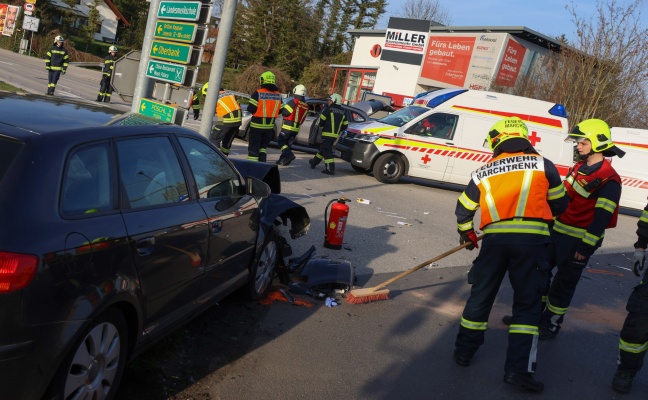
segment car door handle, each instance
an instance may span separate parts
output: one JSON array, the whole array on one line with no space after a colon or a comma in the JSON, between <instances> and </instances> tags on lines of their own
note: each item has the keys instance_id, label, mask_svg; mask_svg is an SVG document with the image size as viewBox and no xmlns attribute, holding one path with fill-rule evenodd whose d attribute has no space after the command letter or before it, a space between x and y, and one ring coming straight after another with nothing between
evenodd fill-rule
<instances>
[{"instance_id":1,"label":"car door handle","mask_svg":"<svg viewBox=\"0 0 648 400\"><path fill-rule=\"evenodd\" d=\"M155 238L153 237L149 237L141 239L140 239L136 241L136 246L137 252L139 256L145 256L150 255L153 251L155 244Z\"/></svg>"}]
</instances>

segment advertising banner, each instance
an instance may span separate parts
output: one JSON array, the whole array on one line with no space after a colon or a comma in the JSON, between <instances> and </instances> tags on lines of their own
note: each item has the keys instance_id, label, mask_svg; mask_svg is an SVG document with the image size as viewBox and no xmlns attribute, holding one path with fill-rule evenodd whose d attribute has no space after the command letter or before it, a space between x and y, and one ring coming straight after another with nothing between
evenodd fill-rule
<instances>
[{"instance_id":1,"label":"advertising banner","mask_svg":"<svg viewBox=\"0 0 648 400\"><path fill-rule=\"evenodd\" d=\"M509 87L513 87L517 80L526 52L526 48L509 37L504 55L502 59L498 73L495 82L499 85Z\"/></svg>"},{"instance_id":2,"label":"advertising banner","mask_svg":"<svg viewBox=\"0 0 648 400\"><path fill-rule=\"evenodd\" d=\"M3 36L10 36L14 34L15 25L18 15L21 6L14 5L0 4L0 24L2 27L1 31Z\"/></svg>"},{"instance_id":3,"label":"advertising banner","mask_svg":"<svg viewBox=\"0 0 648 400\"><path fill-rule=\"evenodd\" d=\"M381 60L414 65L420 65L423 56L430 27L430 22L426 20L420 20L390 17L385 37L385 42L381 54Z\"/></svg>"},{"instance_id":4,"label":"advertising banner","mask_svg":"<svg viewBox=\"0 0 648 400\"><path fill-rule=\"evenodd\" d=\"M421 73L421 77L461 87L463 87L466 80L475 43L476 37L456 36L430 36Z\"/></svg>"}]
</instances>

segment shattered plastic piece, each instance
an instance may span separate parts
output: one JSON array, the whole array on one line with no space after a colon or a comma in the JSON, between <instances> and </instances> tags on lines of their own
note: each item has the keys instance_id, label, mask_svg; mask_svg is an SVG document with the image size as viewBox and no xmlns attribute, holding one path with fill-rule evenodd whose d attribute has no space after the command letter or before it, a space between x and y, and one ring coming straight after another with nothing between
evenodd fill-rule
<instances>
[{"instance_id":1,"label":"shattered plastic piece","mask_svg":"<svg viewBox=\"0 0 648 400\"><path fill-rule=\"evenodd\" d=\"M412 224L401 221L396 222L400 225L405 226L412 226Z\"/></svg>"},{"instance_id":2,"label":"shattered plastic piece","mask_svg":"<svg viewBox=\"0 0 648 400\"><path fill-rule=\"evenodd\" d=\"M329 297L327 299L326 297L325 305L330 308L338 305L335 298Z\"/></svg>"},{"instance_id":3,"label":"shattered plastic piece","mask_svg":"<svg viewBox=\"0 0 648 400\"><path fill-rule=\"evenodd\" d=\"M361 198L357 198L357 202L363 204L369 204L372 202L369 200Z\"/></svg>"}]
</instances>

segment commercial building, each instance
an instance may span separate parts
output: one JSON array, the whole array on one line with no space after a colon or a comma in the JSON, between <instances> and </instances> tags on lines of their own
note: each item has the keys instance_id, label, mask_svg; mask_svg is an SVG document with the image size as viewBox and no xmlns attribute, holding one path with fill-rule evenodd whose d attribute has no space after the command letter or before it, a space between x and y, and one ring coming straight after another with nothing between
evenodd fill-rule
<instances>
[{"instance_id":1,"label":"commercial building","mask_svg":"<svg viewBox=\"0 0 648 400\"><path fill-rule=\"evenodd\" d=\"M407 106L417 94L437 89L461 87L487 91L493 84L503 87L513 87L520 78L526 75L541 56L551 51L560 52L561 42L522 26L493 27L489 26L444 26L431 21L399 18L390 18L387 30L352 30L348 32L356 38L350 65L332 65L335 71L333 91L341 94L345 102L352 103L362 100L366 91L391 97L396 107Z\"/></svg>"}]
</instances>

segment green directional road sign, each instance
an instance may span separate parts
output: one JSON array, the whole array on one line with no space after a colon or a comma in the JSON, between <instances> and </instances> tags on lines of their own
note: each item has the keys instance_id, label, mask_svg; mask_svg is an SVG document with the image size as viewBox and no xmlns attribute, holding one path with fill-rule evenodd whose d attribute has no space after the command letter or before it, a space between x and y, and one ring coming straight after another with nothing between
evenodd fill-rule
<instances>
[{"instance_id":1,"label":"green directional road sign","mask_svg":"<svg viewBox=\"0 0 648 400\"><path fill-rule=\"evenodd\" d=\"M155 40L153 40L149 57L185 64L189 63L190 58L192 51L192 46L187 44L180 44Z\"/></svg>"},{"instance_id":2,"label":"green directional road sign","mask_svg":"<svg viewBox=\"0 0 648 400\"><path fill-rule=\"evenodd\" d=\"M188 43L192 43L195 39L197 29L197 25L192 23L173 22L165 21L157 21L155 31L154 37L158 39L164 39Z\"/></svg>"},{"instance_id":3,"label":"green directional road sign","mask_svg":"<svg viewBox=\"0 0 648 400\"><path fill-rule=\"evenodd\" d=\"M196 21L199 19L202 2L198 1L170 1L162 0L157 13L157 18L189 21Z\"/></svg>"},{"instance_id":4,"label":"green directional road sign","mask_svg":"<svg viewBox=\"0 0 648 400\"><path fill-rule=\"evenodd\" d=\"M168 63L154 60L150 60L147 67L146 76L159 80L176 84L183 85L185 74L187 69L186 66Z\"/></svg>"},{"instance_id":5,"label":"green directional road sign","mask_svg":"<svg viewBox=\"0 0 648 400\"><path fill-rule=\"evenodd\" d=\"M168 122L173 123L175 118L176 111L175 107L170 106L147 99L142 98L140 102L139 113L146 116L151 117L164 122Z\"/></svg>"}]
</instances>

